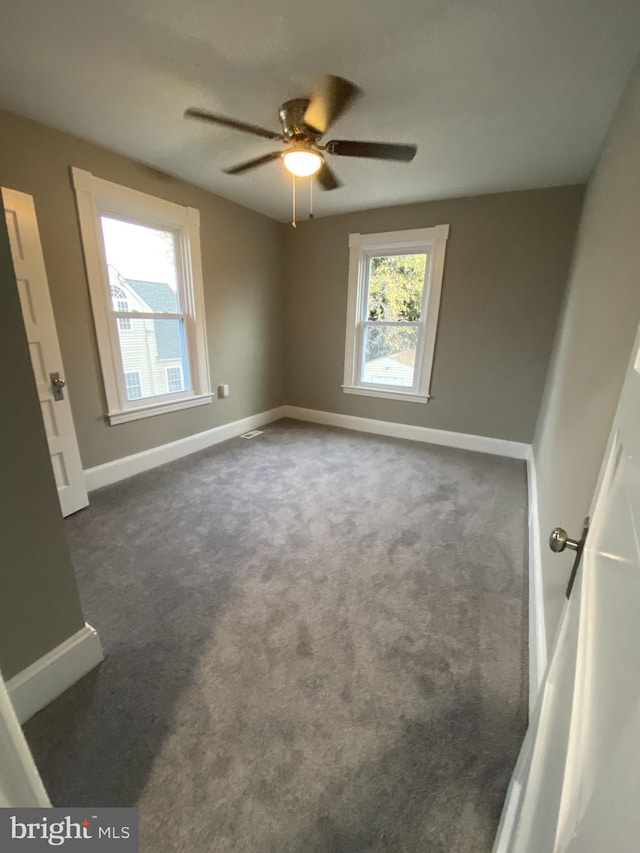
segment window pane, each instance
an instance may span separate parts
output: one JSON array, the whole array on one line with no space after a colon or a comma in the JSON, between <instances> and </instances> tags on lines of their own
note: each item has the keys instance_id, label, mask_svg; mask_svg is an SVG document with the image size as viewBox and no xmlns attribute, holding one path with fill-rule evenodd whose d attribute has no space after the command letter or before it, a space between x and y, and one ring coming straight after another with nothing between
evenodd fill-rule
<instances>
[{"instance_id":1,"label":"window pane","mask_svg":"<svg viewBox=\"0 0 640 853\"><path fill-rule=\"evenodd\" d=\"M423 294L426 263L426 254L420 254L371 257L369 264L369 277L367 315L367 320L401 321L399 320L419 321Z\"/></svg>"},{"instance_id":2,"label":"window pane","mask_svg":"<svg viewBox=\"0 0 640 853\"><path fill-rule=\"evenodd\" d=\"M415 360L418 335L418 330L415 326L402 327L381 325L366 325L364 339L364 357L362 367L361 381L368 383L412 387L414 383Z\"/></svg>"},{"instance_id":3,"label":"window pane","mask_svg":"<svg viewBox=\"0 0 640 853\"><path fill-rule=\"evenodd\" d=\"M137 397L130 396L127 385L128 400L146 398L190 389L190 383L184 325L183 319L145 319L131 318L129 331L118 330L123 368L126 377L127 373L135 372L139 374L140 392Z\"/></svg>"},{"instance_id":4,"label":"window pane","mask_svg":"<svg viewBox=\"0 0 640 853\"><path fill-rule=\"evenodd\" d=\"M109 273L113 310L118 311L137 311L149 313L181 313L177 285L175 236L171 231L159 230L129 222L102 216L101 221L106 257Z\"/></svg>"}]
</instances>

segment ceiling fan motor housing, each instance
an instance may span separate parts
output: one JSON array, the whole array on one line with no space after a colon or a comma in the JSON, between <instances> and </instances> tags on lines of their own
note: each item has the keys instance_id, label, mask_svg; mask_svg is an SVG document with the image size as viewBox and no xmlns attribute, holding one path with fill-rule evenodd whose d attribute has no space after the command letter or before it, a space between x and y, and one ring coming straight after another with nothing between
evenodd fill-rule
<instances>
[{"instance_id":1,"label":"ceiling fan motor housing","mask_svg":"<svg viewBox=\"0 0 640 853\"><path fill-rule=\"evenodd\" d=\"M282 104L279 111L279 115L283 130L284 136L289 140L304 140L315 141L321 136L305 124L304 117L309 103L309 99L301 98L290 100Z\"/></svg>"}]
</instances>

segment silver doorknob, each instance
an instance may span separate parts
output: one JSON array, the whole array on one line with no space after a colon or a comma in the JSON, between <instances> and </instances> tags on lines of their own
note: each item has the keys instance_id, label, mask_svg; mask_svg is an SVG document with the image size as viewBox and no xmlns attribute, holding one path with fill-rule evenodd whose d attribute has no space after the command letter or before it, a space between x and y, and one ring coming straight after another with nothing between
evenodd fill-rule
<instances>
[{"instance_id":1,"label":"silver doorknob","mask_svg":"<svg viewBox=\"0 0 640 853\"><path fill-rule=\"evenodd\" d=\"M51 372L50 376L53 398L56 401L60 401L64 399L63 387L64 388L66 384L65 379L60 376L59 372Z\"/></svg>"},{"instance_id":2,"label":"silver doorknob","mask_svg":"<svg viewBox=\"0 0 640 853\"><path fill-rule=\"evenodd\" d=\"M560 527L556 527L551 532L549 539L549 548L555 553L559 553L563 551L567 548L574 551L577 551L581 543L568 537L566 530Z\"/></svg>"}]
</instances>

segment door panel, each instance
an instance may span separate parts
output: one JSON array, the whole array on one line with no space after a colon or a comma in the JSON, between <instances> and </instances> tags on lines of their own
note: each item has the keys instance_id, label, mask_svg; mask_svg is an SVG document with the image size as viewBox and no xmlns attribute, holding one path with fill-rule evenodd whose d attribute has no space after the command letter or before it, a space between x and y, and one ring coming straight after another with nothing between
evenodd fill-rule
<instances>
[{"instance_id":1,"label":"door panel","mask_svg":"<svg viewBox=\"0 0 640 853\"><path fill-rule=\"evenodd\" d=\"M63 389L63 399L55 400L50 375L54 371L65 377L49 292L33 199L30 195L13 190L2 188L2 196L21 306L36 385L56 483L63 515L68 515L87 505L88 499L67 388Z\"/></svg>"},{"instance_id":2,"label":"door panel","mask_svg":"<svg viewBox=\"0 0 640 853\"><path fill-rule=\"evenodd\" d=\"M591 509L591 523L571 598L563 613L561 626L536 712L514 775L505 812L494 850L518 853L594 853L609 849L621 853L640 850L640 611L640 337L638 332Z\"/></svg>"}]
</instances>

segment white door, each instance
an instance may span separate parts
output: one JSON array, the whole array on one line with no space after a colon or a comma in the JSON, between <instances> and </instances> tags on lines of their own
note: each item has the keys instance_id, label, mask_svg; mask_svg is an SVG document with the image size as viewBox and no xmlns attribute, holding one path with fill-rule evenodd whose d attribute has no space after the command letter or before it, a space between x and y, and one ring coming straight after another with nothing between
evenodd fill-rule
<instances>
[{"instance_id":1,"label":"white door","mask_svg":"<svg viewBox=\"0 0 640 853\"><path fill-rule=\"evenodd\" d=\"M66 516L88 505L88 498L70 405L67 387L54 387L51 374L58 374L60 383L64 382L64 373L40 240L33 198L28 194L2 187L2 195L14 267L31 358L56 483L63 515Z\"/></svg>"},{"instance_id":2,"label":"white door","mask_svg":"<svg viewBox=\"0 0 640 853\"><path fill-rule=\"evenodd\" d=\"M50 802L18 721L1 673L0 674L0 808L15 807L50 807Z\"/></svg>"},{"instance_id":3,"label":"white door","mask_svg":"<svg viewBox=\"0 0 640 853\"><path fill-rule=\"evenodd\" d=\"M591 525L570 600L566 606L541 695L511 783L495 848L499 853L602 853L606 851L637 853L640 849L640 336L638 332L591 509Z\"/></svg>"}]
</instances>

